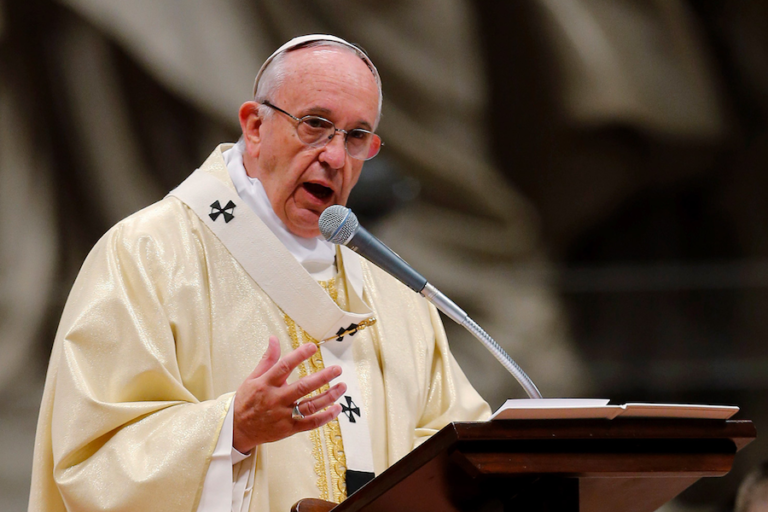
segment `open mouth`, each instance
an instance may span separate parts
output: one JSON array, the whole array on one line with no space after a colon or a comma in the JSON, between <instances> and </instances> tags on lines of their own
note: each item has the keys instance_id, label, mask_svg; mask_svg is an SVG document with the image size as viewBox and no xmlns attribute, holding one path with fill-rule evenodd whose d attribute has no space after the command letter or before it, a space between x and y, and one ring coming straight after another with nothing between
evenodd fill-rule
<instances>
[{"instance_id":1,"label":"open mouth","mask_svg":"<svg viewBox=\"0 0 768 512\"><path fill-rule=\"evenodd\" d=\"M315 197L321 200L324 200L331 196L333 192L332 189L316 183L304 183L303 186L305 190Z\"/></svg>"}]
</instances>

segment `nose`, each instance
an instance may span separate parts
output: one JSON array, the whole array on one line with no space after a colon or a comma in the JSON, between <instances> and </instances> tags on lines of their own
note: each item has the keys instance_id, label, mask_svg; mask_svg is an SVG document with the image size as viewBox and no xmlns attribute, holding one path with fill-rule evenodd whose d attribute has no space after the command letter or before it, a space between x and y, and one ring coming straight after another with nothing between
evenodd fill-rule
<instances>
[{"instance_id":1,"label":"nose","mask_svg":"<svg viewBox=\"0 0 768 512\"><path fill-rule=\"evenodd\" d=\"M322 150L319 156L320 160L326 163L331 167L338 170L344 166L347 155L345 145L345 133L338 129L334 134L334 136Z\"/></svg>"}]
</instances>

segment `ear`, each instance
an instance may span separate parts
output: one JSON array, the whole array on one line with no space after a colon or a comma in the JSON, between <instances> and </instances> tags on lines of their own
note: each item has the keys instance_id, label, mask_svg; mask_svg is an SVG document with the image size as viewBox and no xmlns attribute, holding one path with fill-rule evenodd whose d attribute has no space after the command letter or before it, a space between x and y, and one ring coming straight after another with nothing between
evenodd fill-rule
<instances>
[{"instance_id":1,"label":"ear","mask_svg":"<svg viewBox=\"0 0 768 512\"><path fill-rule=\"evenodd\" d=\"M254 101L249 101L242 104L239 110L239 119L248 155L254 158L258 156L261 141L260 132L262 122L258 112L259 104Z\"/></svg>"}]
</instances>

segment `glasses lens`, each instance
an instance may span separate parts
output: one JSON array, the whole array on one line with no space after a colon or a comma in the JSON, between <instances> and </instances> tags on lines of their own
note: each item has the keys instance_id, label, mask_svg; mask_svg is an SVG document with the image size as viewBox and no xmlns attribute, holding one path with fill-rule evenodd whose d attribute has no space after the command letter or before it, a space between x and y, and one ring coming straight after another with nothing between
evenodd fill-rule
<instances>
[{"instance_id":1,"label":"glasses lens","mask_svg":"<svg viewBox=\"0 0 768 512\"><path fill-rule=\"evenodd\" d=\"M373 134L367 131L359 129L352 129L346 137L346 147L349 154L356 158L365 159L368 154L368 150Z\"/></svg>"},{"instance_id":2,"label":"glasses lens","mask_svg":"<svg viewBox=\"0 0 768 512\"><path fill-rule=\"evenodd\" d=\"M315 147L325 146L336 134L335 125L330 121L321 117L313 116L306 116L300 120L297 126L297 133L300 140L305 144ZM364 160L368 160L377 155L382 145L382 141L379 136L369 131L361 129L354 129L349 131L345 138L346 152L353 158Z\"/></svg>"},{"instance_id":3,"label":"glasses lens","mask_svg":"<svg viewBox=\"0 0 768 512\"><path fill-rule=\"evenodd\" d=\"M355 129L350 131L346 139L346 147L348 154L354 158L365 160L369 160L378 154L381 146L381 140L379 136L366 130L359 129Z\"/></svg>"},{"instance_id":4,"label":"glasses lens","mask_svg":"<svg viewBox=\"0 0 768 512\"><path fill-rule=\"evenodd\" d=\"M308 116L303 118L297 127L299 139L304 143L310 145L314 145L326 143L332 137L335 132L335 126L329 121L320 117Z\"/></svg>"}]
</instances>

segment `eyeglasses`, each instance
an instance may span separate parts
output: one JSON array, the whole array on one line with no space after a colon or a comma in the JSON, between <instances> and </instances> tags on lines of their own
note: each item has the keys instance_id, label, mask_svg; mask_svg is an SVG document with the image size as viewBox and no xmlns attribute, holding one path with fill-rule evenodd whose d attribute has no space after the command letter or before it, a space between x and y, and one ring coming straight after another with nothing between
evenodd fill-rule
<instances>
[{"instance_id":1,"label":"eyeglasses","mask_svg":"<svg viewBox=\"0 0 768 512\"><path fill-rule=\"evenodd\" d=\"M296 129L297 135L300 141L309 146L318 148L326 146L335 136L337 132L343 133L346 153L353 158L361 160L370 160L378 154L383 143L378 135L370 131L357 128L348 131L336 128L333 122L319 116L309 115L299 118L266 101L260 103L285 115L297 122Z\"/></svg>"}]
</instances>

